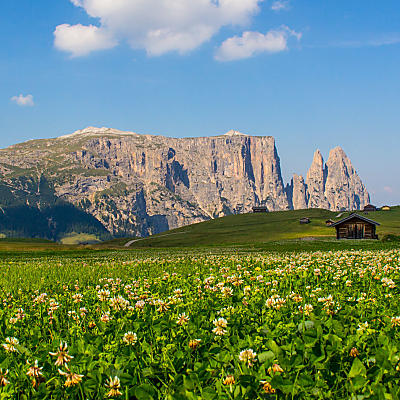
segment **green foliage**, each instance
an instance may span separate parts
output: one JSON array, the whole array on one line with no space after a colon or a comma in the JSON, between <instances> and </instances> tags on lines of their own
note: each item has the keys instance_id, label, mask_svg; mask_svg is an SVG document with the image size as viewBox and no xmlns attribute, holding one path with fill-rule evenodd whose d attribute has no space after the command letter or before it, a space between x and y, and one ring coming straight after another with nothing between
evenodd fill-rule
<instances>
[{"instance_id":1,"label":"green foliage","mask_svg":"<svg viewBox=\"0 0 400 400\"><path fill-rule=\"evenodd\" d=\"M400 306L395 299L399 296L400 272L400 250L301 253L280 255L259 253L241 255L192 252L98 252L20 257L10 255L0 260L0 286L2 293L0 308L0 399L92 399L113 398L146 400L157 399L398 399L400 394ZM66 385L66 374L70 376L71 385ZM36 360L40 369L33 375Z\"/></svg>"}]
</instances>

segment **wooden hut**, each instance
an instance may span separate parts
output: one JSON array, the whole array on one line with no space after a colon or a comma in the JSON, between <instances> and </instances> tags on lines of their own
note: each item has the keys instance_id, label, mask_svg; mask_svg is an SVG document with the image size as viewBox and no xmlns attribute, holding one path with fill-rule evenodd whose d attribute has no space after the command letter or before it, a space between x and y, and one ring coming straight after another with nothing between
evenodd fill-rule
<instances>
[{"instance_id":1,"label":"wooden hut","mask_svg":"<svg viewBox=\"0 0 400 400\"><path fill-rule=\"evenodd\" d=\"M336 228L337 239L378 239L378 236L376 234L376 226L379 226L380 224L363 216L356 214L351 214L351 215L331 225L331 226Z\"/></svg>"},{"instance_id":2,"label":"wooden hut","mask_svg":"<svg viewBox=\"0 0 400 400\"><path fill-rule=\"evenodd\" d=\"M268 208L264 206L257 206L259 207L253 207L252 209L254 214L255 213L264 213L268 212Z\"/></svg>"},{"instance_id":3,"label":"wooden hut","mask_svg":"<svg viewBox=\"0 0 400 400\"><path fill-rule=\"evenodd\" d=\"M330 227L331 226L336 222L331 219L330 219L325 221L326 225L326 226Z\"/></svg>"},{"instance_id":4,"label":"wooden hut","mask_svg":"<svg viewBox=\"0 0 400 400\"><path fill-rule=\"evenodd\" d=\"M390 211L391 209L391 207L386 205L384 206L382 206L381 209L383 211Z\"/></svg>"},{"instance_id":5,"label":"wooden hut","mask_svg":"<svg viewBox=\"0 0 400 400\"><path fill-rule=\"evenodd\" d=\"M365 212L370 212L377 211L377 210L376 206L372 205L373 204L369 204L365 206L363 210Z\"/></svg>"}]
</instances>

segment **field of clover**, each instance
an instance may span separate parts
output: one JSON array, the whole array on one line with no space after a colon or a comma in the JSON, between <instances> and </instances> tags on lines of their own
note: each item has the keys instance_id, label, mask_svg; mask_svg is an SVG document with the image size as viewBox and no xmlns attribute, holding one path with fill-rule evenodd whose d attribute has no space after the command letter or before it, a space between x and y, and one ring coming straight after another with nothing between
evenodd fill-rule
<instances>
[{"instance_id":1,"label":"field of clover","mask_svg":"<svg viewBox=\"0 0 400 400\"><path fill-rule=\"evenodd\" d=\"M76 256L3 259L0 264L0 399L215 399L398 399L400 395L400 250L384 251L359 251L321 252L277 255L267 254L147 253L119 252Z\"/></svg>"}]
</instances>

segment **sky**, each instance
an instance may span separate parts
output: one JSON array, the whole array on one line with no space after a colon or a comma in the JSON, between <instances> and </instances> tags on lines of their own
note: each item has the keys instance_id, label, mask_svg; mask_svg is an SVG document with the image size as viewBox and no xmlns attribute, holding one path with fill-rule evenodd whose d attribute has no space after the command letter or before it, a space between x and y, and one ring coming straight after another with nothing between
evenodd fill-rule
<instances>
[{"instance_id":1,"label":"sky","mask_svg":"<svg viewBox=\"0 0 400 400\"><path fill-rule=\"evenodd\" d=\"M400 169L399 165L400 129L400 2L395 0L109 0L4 0L0 2L0 148L31 139L57 137L89 126L108 127L140 133L180 137L213 136L234 129L252 135L271 135L275 137L285 183L289 181L293 173L306 174L316 149L320 149L326 160L332 147L340 145L349 157L371 195L372 203L400 205Z\"/></svg>"}]
</instances>

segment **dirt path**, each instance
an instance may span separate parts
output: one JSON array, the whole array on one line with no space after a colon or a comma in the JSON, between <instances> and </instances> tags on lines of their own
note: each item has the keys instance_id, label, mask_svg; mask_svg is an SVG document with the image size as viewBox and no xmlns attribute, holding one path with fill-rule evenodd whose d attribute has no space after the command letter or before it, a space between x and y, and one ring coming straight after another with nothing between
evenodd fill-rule
<instances>
[{"instance_id":1,"label":"dirt path","mask_svg":"<svg viewBox=\"0 0 400 400\"><path fill-rule=\"evenodd\" d=\"M135 239L128 242L123 246L125 247L129 247L134 243L140 241L151 239L151 237L149 237L145 238ZM184 234L188 232L187 231L183 232L173 233L157 236L157 238L169 236L174 235Z\"/></svg>"}]
</instances>

